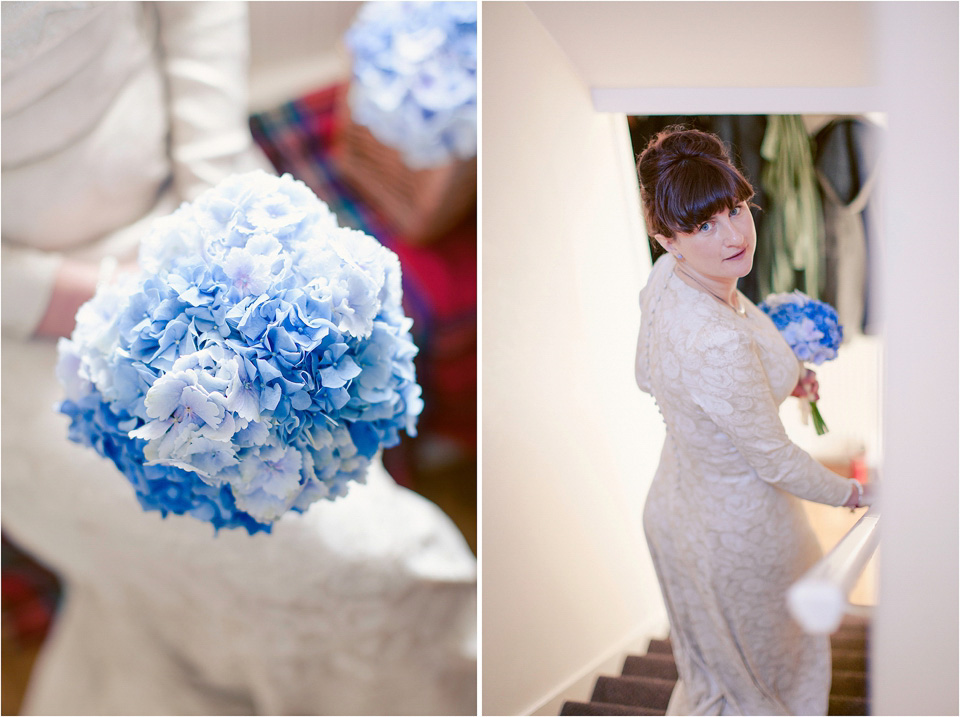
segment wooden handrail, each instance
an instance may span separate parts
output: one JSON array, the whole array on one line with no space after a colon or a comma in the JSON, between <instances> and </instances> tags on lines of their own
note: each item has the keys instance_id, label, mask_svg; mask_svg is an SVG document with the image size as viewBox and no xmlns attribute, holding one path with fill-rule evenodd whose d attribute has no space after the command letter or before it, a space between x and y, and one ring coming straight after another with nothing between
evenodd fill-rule
<instances>
[{"instance_id":1,"label":"wooden handrail","mask_svg":"<svg viewBox=\"0 0 960 717\"><path fill-rule=\"evenodd\" d=\"M788 606L792 615L809 634L831 634L837 630L844 615L848 610L848 596L877 547L879 539L878 525L879 509L873 505L827 555L826 555L789 589L787 596Z\"/></svg>"}]
</instances>

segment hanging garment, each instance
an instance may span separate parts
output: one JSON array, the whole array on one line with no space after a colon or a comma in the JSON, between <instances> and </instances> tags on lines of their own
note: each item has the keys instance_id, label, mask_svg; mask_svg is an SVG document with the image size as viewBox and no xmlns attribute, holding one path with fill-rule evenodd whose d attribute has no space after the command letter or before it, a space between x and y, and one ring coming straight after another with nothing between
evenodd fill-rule
<instances>
[{"instance_id":1,"label":"hanging garment","mask_svg":"<svg viewBox=\"0 0 960 717\"><path fill-rule=\"evenodd\" d=\"M788 292L798 288L814 299L820 297L824 259L822 211L809 137L800 115L770 115L760 154L766 161L761 180L767 199L766 216L762 228L758 226L758 239L755 266L761 297L773 292Z\"/></svg>"},{"instance_id":2,"label":"hanging garment","mask_svg":"<svg viewBox=\"0 0 960 717\"><path fill-rule=\"evenodd\" d=\"M825 230L825 267L824 298L836 307L847 336L865 330L867 318L870 242L865 215L879 178L879 155L880 129L868 121L857 118L843 118L831 122L816 135L816 171L822 195Z\"/></svg>"},{"instance_id":3,"label":"hanging garment","mask_svg":"<svg viewBox=\"0 0 960 717\"><path fill-rule=\"evenodd\" d=\"M761 181L763 162L761 147L766 131L768 120L767 115L715 115L707 117L707 130L717 134L729 149L734 164L754 187L755 193L752 201L761 209L751 208L757 233L761 232L765 219L763 208L768 205ZM756 271L752 271L738 281L738 287L746 296L756 303L765 298L760 295Z\"/></svg>"}]
</instances>

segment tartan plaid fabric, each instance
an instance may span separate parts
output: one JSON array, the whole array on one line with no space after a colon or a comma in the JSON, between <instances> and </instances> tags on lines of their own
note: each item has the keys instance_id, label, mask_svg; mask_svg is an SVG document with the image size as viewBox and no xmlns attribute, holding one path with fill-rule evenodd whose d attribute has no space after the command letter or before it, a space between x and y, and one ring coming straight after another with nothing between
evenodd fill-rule
<instances>
[{"instance_id":1,"label":"tartan plaid fabric","mask_svg":"<svg viewBox=\"0 0 960 717\"><path fill-rule=\"evenodd\" d=\"M337 215L341 225L363 230L397 253L403 269L404 308L414 322L413 335L421 351L417 361L418 377L424 391L425 408L420 423L421 434L436 433L453 439L467 451L476 451L477 368L476 355L477 273L476 268L477 244L475 212L446 236L426 246L406 242L341 179L328 153L338 130L337 102L344 96L342 84L327 87L250 118L251 134L279 172L288 172L308 185Z\"/></svg>"},{"instance_id":2,"label":"tartan plaid fabric","mask_svg":"<svg viewBox=\"0 0 960 717\"><path fill-rule=\"evenodd\" d=\"M38 641L45 636L53 620L61 595L61 588L56 576L33 559L3 535L2 540L2 626L4 638L13 640L18 643Z\"/></svg>"}]
</instances>

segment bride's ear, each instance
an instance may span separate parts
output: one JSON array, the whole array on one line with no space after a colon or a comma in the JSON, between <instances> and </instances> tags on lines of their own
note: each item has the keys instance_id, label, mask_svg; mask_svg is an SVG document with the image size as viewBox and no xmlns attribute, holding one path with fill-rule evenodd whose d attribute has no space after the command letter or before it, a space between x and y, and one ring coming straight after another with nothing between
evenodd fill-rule
<instances>
[{"instance_id":1,"label":"bride's ear","mask_svg":"<svg viewBox=\"0 0 960 717\"><path fill-rule=\"evenodd\" d=\"M654 238L661 246L665 251L669 252L673 249L674 239L660 234L654 234Z\"/></svg>"}]
</instances>

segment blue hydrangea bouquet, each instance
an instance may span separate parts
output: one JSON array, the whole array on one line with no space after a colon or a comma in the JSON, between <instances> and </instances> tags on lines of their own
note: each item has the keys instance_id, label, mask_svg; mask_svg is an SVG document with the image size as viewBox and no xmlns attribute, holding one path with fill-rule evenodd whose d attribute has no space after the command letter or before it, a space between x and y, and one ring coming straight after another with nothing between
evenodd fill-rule
<instances>
[{"instance_id":1,"label":"blue hydrangea bouquet","mask_svg":"<svg viewBox=\"0 0 960 717\"><path fill-rule=\"evenodd\" d=\"M400 429L413 436L422 404L413 361L417 351L409 332L412 322L402 311L400 265L395 254L364 233L339 226L334 215L302 182L257 171L233 176L152 225L140 251L140 271L100 285L95 296L79 310L72 338L60 340L57 373L67 395L59 410L71 418L69 439L90 446L109 459L131 481L143 509L191 516L211 523L216 529L242 527L252 534L270 529L288 511L305 511L314 501L346 495L350 481L363 482L368 465L380 449L398 444Z\"/></svg>"},{"instance_id":2,"label":"blue hydrangea bouquet","mask_svg":"<svg viewBox=\"0 0 960 717\"><path fill-rule=\"evenodd\" d=\"M789 293L771 294L759 306L771 319L798 359L818 365L835 358L843 338L843 332L836 310L828 304L811 298L799 291ZM810 407L815 429L818 435L823 435L828 429L817 407L816 400L811 400Z\"/></svg>"},{"instance_id":3,"label":"blue hydrangea bouquet","mask_svg":"<svg viewBox=\"0 0 960 717\"><path fill-rule=\"evenodd\" d=\"M473 2L370 2L363 5L345 37L346 44L352 54L353 68L348 102L354 122L368 128L380 142L399 151L409 167L419 169L441 165L453 159L469 159L477 154L477 5Z\"/></svg>"}]
</instances>

